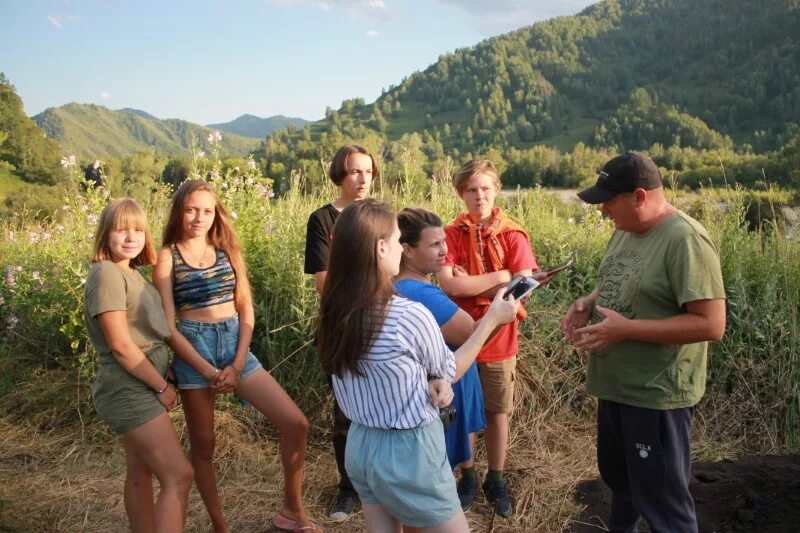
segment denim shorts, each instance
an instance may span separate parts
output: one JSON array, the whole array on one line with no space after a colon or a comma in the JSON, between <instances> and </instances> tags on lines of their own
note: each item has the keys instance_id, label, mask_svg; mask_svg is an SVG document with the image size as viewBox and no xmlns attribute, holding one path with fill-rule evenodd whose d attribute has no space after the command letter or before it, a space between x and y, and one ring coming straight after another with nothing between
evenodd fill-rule
<instances>
[{"instance_id":1,"label":"denim shorts","mask_svg":"<svg viewBox=\"0 0 800 533\"><path fill-rule=\"evenodd\" d=\"M239 323L237 314L223 321L212 323L196 321L178 317L178 330L192 345L202 357L216 368L221 370L228 366L234 361L238 345ZM179 389L191 389L208 388L209 384L205 377L176 355L173 362L172 366L175 373ZM248 352L244 368L241 373L240 380L244 379L263 366L252 353Z\"/></svg>"},{"instance_id":2,"label":"denim shorts","mask_svg":"<svg viewBox=\"0 0 800 533\"><path fill-rule=\"evenodd\" d=\"M442 524L462 510L456 489L456 482L446 455L443 428L439 418L420 428L403 430L370 428L353 421L348 434L345 456L346 470L362 502L380 504L393 516L404 524L414 527L432 527Z\"/></svg>"}]
</instances>

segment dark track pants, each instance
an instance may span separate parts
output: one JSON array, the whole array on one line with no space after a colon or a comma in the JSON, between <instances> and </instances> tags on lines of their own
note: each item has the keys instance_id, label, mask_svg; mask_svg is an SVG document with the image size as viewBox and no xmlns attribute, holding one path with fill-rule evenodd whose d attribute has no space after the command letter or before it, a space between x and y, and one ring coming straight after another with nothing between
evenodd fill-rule
<instances>
[{"instance_id":1,"label":"dark track pants","mask_svg":"<svg viewBox=\"0 0 800 533\"><path fill-rule=\"evenodd\" d=\"M598 465L602 479L613 490L609 531L615 533L637 533L637 521L642 515L654 533L678 532L683 533L694 533L698 531L693 500L688 489L690 477L690 430L694 407L665 410L657 410L630 406L600 399L598 408L597 429L597 447Z\"/></svg>"}]
</instances>

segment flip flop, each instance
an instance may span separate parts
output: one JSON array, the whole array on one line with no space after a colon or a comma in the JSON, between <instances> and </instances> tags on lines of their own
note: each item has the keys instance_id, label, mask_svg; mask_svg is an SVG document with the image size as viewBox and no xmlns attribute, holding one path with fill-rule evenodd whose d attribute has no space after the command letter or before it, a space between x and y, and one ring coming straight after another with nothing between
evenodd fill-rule
<instances>
[{"instance_id":1,"label":"flip flop","mask_svg":"<svg viewBox=\"0 0 800 533\"><path fill-rule=\"evenodd\" d=\"M278 529L294 533L304 533L315 532L326 533L326 529L321 525L314 522L307 526L302 526L294 520L286 517L279 513L272 521L273 525Z\"/></svg>"}]
</instances>

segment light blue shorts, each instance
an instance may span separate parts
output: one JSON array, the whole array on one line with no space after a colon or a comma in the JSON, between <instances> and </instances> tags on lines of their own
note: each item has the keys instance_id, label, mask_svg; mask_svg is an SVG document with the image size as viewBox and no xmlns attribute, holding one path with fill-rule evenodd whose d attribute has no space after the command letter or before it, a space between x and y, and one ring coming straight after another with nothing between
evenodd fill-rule
<instances>
[{"instance_id":1,"label":"light blue shorts","mask_svg":"<svg viewBox=\"0 0 800 533\"><path fill-rule=\"evenodd\" d=\"M431 527L444 523L462 510L456 490L456 483L446 455L443 429L440 419L419 428L403 430L369 428L353 421L349 431L345 455L345 468L362 502L382 505L390 514L404 524L414 527Z\"/></svg>"},{"instance_id":2,"label":"light blue shorts","mask_svg":"<svg viewBox=\"0 0 800 533\"><path fill-rule=\"evenodd\" d=\"M213 323L178 318L178 330L192 345L201 356L215 367L221 370L228 366L234 361L238 344L239 323L237 314L225 320ZM205 377L177 356L173 360L172 366L175 373L179 389L191 389L208 388L209 384ZM243 371L239 379L242 380L263 366L252 353L248 353Z\"/></svg>"}]
</instances>

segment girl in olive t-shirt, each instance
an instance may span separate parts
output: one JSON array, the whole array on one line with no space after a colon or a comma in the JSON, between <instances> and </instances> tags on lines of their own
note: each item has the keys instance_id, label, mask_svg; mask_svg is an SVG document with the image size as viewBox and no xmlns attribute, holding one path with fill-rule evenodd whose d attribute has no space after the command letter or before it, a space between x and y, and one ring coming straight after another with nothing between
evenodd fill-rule
<instances>
[{"instance_id":1,"label":"girl in olive t-shirt","mask_svg":"<svg viewBox=\"0 0 800 533\"><path fill-rule=\"evenodd\" d=\"M156 256L143 210L134 200L127 198L111 202L102 212L95 237L91 268L85 287L85 321L89 337L98 352L98 369L92 388L93 403L99 415L121 439L126 455L125 506L133 531L183 531L189 490L193 477L193 470L184 454L168 413L176 405L176 390L166 379L169 354L165 343L169 332L158 291L142 277L136 267L155 264ZM159 481L160 489L157 501L153 501L153 474Z\"/></svg>"}]
</instances>

